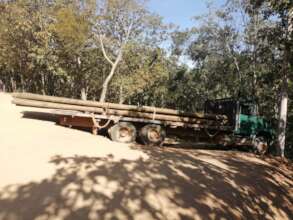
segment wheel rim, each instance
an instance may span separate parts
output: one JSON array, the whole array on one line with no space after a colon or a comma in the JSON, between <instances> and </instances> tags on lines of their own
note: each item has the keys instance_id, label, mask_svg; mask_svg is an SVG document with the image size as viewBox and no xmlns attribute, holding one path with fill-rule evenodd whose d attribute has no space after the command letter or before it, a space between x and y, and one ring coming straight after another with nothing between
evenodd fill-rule
<instances>
[{"instance_id":1,"label":"wheel rim","mask_svg":"<svg viewBox=\"0 0 293 220\"><path fill-rule=\"evenodd\" d=\"M155 143L160 141L161 137L160 132L155 129L150 129L148 133L148 138L150 141Z\"/></svg>"},{"instance_id":2,"label":"wheel rim","mask_svg":"<svg viewBox=\"0 0 293 220\"><path fill-rule=\"evenodd\" d=\"M131 134L132 134L131 130L125 127L123 127L119 129L119 140L121 141L125 141L123 142L127 141L130 141L132 136Z\"/></svg>"},{"instance_id":3,"label":"wheel rim","mask_svg":"<svg viewBox=\"0 0 293 220\"><path fill-rule=\"evenodd\" d=\"M255 146L254 146L256 151L260 154L265 154L268 148L268 146L267 142L261 139L257 139L255 142Z\"/></svg>"}]
</instances>

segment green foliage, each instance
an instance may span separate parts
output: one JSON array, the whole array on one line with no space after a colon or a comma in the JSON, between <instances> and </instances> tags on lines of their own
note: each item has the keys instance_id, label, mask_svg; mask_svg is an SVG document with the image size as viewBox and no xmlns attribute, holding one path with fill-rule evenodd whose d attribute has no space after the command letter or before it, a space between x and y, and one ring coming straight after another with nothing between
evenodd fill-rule
<instances>
[{"instance_id":1,"label":"green foliage","mask_svg":"<svg viewBox=\"0 0 293 220\"><path fill-rule=\"evenodd\" d=\"M57 9L57 11L55 15L56 21L53 28L56 35L57 35L58 39L69 52L73 51L78 50L85 45L89 37L90 33L90 24L88 20L86 20L86 14L79 14L79 11L72 5L70 5L65 8L61 8Z\"/></svg>"},{"instance_id":2,"label":"green foliage","mask_svg":"<svg viewBox=\"0 0 293 220\"><path fill-rule=\"evenodd\" d=\"M0 2L1 15L0 20L0 77L5 83L9 91L18 90L47 94L74 97L80 97L82 90L90 99L97 99L102 89L102 84L110 70L110 65L105 59L96 38L96 27L105 34L106 49L110 58L117 56L117 48L125 36L125 32L130 22L133 22L131 35L123 47L125 54L119 69L120 74L112 82L112 100L118 101L121 95L117 89L117 85L123 85L124 96L123 100L127 100L134 95L139 92L165 74L163 62L165 56L158 46L162 41L165 28L159 16L149 13L143 2L134 0L116 1L104 1L86 0L81 1L69 0L47 1L16 0ZM97 14L95 10L96 2L100 9L105 9L106 14Z\"/></svg>"}]
</instances>

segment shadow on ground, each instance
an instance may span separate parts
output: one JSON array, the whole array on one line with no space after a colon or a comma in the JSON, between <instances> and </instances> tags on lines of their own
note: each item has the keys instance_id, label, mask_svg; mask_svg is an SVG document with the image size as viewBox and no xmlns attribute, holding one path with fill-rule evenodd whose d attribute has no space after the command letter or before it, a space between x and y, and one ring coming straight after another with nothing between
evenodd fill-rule
<instances>
[{"instance_id":1,"label":"shadow on ground","mask_svg":"<svg viewBox=\"0 0 293 220\"><path fill-rule=\"evenodd\" d=\"M23 111L22 114L23 114L23 118L29 119L33 119L45 121L49 121L54 122L58 121L58 116L52 113L48 112L44 112L30 111Z\"/></svg>"},{"instance_id":2,"label":"shadow on ground","mask_svg":"<svg viewBox=\"0 0 293 220\"><path fill-rule=\"evenodd\" d=\"M169 149L146 149L141 149L151 157L147 160L140 159L135 161L123 160L118 161L110 155L106 158L77 157L65 157L57 156L50 161L56 166L56 173L50 178L38 183L31 183L24 185L9 185L0 192L0 219L22 219L27 220L38 219L131 219L259 219L263 220L270 219L293 219L292 198L292 170L286 172L270 166L250 155L231 152L183 150Z\"/></svg>"}]
</instances>

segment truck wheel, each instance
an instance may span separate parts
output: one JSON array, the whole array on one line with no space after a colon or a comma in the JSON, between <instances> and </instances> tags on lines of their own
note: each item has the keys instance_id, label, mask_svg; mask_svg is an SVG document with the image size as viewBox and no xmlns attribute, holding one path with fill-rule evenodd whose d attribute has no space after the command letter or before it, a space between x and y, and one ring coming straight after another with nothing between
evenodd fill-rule
<instances>
[{"instance_id":1,"label":"truck wheel","mask_svg":"<svg viewBox=\"0 0 293 220\"><path fill-rule=\"evenodd\" d=\"M165 131L161 126L157 125L150 124L145 126L141 129L139 134L142 142L146 145L161 145L163 142L166 136L166 132Z\"/></svg>"},{"instance_id":2,"label":"truck wheel","mask_svg":"<svg viewBox=\"0 0 293 220\"><path fill-rule=\"evenodd\" d=\"M136 138L136 129L134 125L130 123L126 122L119 122L110 128L108 131L109 134L111 139L112 140L116 142L125 143L130 143L135 142Z\"/></svg>"},{"instance_id":3,"label":"truck wheel","mask_svg":"<svg viewBox=\"0 0 293 220\"><path fill-rule=\"evenodd\" d=\"M254 150L257 154L263 155L267 152L268 148L268 143L265 138L261 137L257 137L254 142L253 144Z\"/></svg>"}]
</instances>

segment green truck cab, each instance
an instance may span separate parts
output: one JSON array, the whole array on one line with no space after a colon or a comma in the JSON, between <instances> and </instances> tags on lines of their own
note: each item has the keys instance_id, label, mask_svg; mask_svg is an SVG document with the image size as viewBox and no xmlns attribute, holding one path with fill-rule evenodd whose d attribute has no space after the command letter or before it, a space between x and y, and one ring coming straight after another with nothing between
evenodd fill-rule
<instances>
[{"instance_id":1,"label":"green truck cab","mask_svg":"<svg viewBox=\"0 0 293 220\"><path fill-rule=\"evenodd\" d=\"M250 109L257 108L257 105L253 103L240 103L240 108L236 118L235 134L245 136L260 136L267 139L271 139L273 134L273 130L268 120L267 120L263 117L258 115L258 111L251 111L246 109Z\"/></svg>"},{"instance_id":2,"label":"green truck cab","mask_svg":"<svg viewBox=\"0 0 293 220\"><path fill-rule=\"evenodd\" d=\"M272 127L270 122L263 117L259 115L258 106L255 102L247 100L235 99L230 98L226 99L209 100L205 102L205 113L212 114L219 114L226 115L228 119L228 125L231 126L231 132L229 135L230 144L237 145L245 145L250 146L254 149L260 153L267 150L268 146L272 140L274 135L274 131Z\"/></svg>"}]
</instances>

